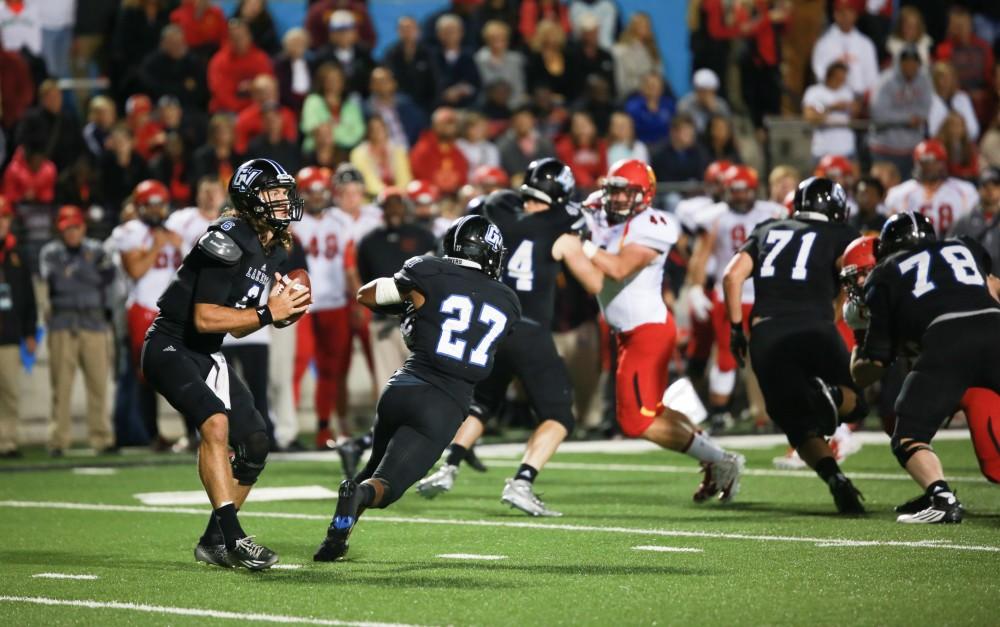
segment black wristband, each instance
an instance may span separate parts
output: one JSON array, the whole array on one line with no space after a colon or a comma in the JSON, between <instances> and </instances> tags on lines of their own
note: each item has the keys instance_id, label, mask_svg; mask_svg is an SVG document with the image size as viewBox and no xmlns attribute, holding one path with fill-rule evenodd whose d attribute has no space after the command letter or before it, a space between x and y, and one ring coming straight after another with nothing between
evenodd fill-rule
<instances>
[{"instance_id":1,"label":"black wristband","mask_svg":"<svg viewBox=\"0 0 1000 627\"><path fill-rule=\"evenodd\" d=\"M743 324L742 322L736 323L731 322L731 329L734 330L743 331Z\"/></svg>"},{"instance_id":2,"label":"black wristband","mask_svg":"<svg viewBox=\"0 0 1000 627\"><path fill-rule=\"evenodd\" d=\"M261 327L264 327L273 323L274 322L272 314L270 309L268 305L265 305L256 309L256 313Z\"/></svg>"}]
</instances>

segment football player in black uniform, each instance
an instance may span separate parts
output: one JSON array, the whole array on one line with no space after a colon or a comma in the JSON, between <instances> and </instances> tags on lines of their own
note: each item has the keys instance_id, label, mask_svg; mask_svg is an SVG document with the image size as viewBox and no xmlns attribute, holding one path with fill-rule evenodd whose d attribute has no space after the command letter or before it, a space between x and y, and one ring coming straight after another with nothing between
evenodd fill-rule
<instances>
[{"instance_id":1,"label":"football player in black uniform","mask_svg":"<svg viewBox=\"0 0 1000 627\"><path fill-rule=\"evenodd\" d=\"M795 193L793 216L787 219L766 221L757 226L741 250L727 265L723 281L727 310L731 324L731 350L742 366L749 349L753 369L759 381L769 416L781 428L804 462L814 469L831 490L838 512L848 514L864 513L859 493L841 471L825 437L832 436L840 421L862 419L868 410L850 375L848 351L834 323L834 301L839 291L839 271L844 250L859 233L847 224L847 195L840 185L824 178L811 178L801 182ZM757 296L751 314L750 345L744 335L740 297L743 282L752 276Z\"/></svg>"},{"instance_id":2,"label":"football player in black uniform","mask_svg":"<svg viewBox=\"0 0 1000 627\"><path fill-rule=\"evenodd\" d=\"M513 376L520 378L539 423L527 444L522 463L513 477L506 481L500 501L534 516L560 516L549 508L533 493L533 483L539 472L574 427L571 383L565 363L557 353L551 331L556 279L561 264L552 257L552 246L558 237L571 229L581 217L578 207L570 203L576 183L569 168L556 159L546 158L530 162L518 193L503 189L488 196L482 206L482 213L499 228L510 252L501 278L514 291L521 302L523 317L500 347L496 366L490 376L476 386L471 413L457 434L444 464L417 486L423 497L431 498L452 488L460 463L483 433L485 422L500 409Z\"/></svg>"},{"instance_id":3,"label":"football player in black uniform","mask_svg":"<svg viewBox=\"0 0 1000 627\"><path fill-rule=\"evenodd\" d=\"M972 239L937 240L932 222L922 214L906 212L894 215L884 224L875 251L877 264L864 285L868 327L863 343L852 356L852 376L863 387L875 381L896 357L916 356L895 404L896 422L890 445L898 461L925 491L928 507L915 513L904 513L896 519L902 523L960 523L964 509L944 477L942 466L930 443L938 428L955 412L968 388L983 388L1000 393L1000 306L996 299L999 280L993 275L990 258L981 246Z\"/></svg>"},{"instance_id":4,"label":"football player in black uniform","mask_svg":"<svg viewBox=\"0 0 1000 627\"><path fill-rule=\"evenodd\" d=\"M232 207L213 223L191 251L158 302L159 313L146 336L141 361L143 376L186 419L198 424L201 437L198 461L199 474L214 509L207 528L195 550L196 560L221 566L242 566L254 570L268 568L279 560L276 554L244 534L236 514L263 469L269 449L266 422L256 410L246 384L226 362L219 349L226 333L241 337L269 324L284 322L307 309L309 290L271 289L279 277L274 271L284 260L292 239L287 231L289 223L302 217L302 202L296 192L295 180L277 163L266 158L244 162L234 173L227 189ZM235 454L230 461L230 446Z\"/></svg>"},{"instance_id":5,"label":"football player in black uniform","mask_svg":"<svg viewBox=\"0 0 1000 627\"><path fill-rule=\"evenodd\" d=\"M431 469L469 412L474 384L490 374L499 342L510 333L521 314L517 296L498 279L503 267L503 238L498 228L481 216L465 216L454 223L443 236L443 257L412 257L395 276L375 279L358 290L358 301L375 312L404 314L401 329L412 352L402 367L389 380L378 402L371 456L365 468L352 480L347 478L340 484L338 503L326 536L313 558L317 561L334 561L346 553L350 534L362 512L369 507L386 508L401 497L408 488Z\"/></svg>"}]
</instances>

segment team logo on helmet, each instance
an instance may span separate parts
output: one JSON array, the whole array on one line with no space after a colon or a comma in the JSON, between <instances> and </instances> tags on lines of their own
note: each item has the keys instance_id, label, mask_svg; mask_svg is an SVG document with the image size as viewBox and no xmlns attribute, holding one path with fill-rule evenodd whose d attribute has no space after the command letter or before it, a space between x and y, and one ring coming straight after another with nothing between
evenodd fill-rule
<instances>
[{"instance_id":1,"label":"team logo on helmet","mask_svg":"<svg viewBox=\"0 0 1000 627\"><path fill-rule=\"evenodd\" d=\"M501 250L503 241L502 236L499 230L492 222L488 227L483 240L495 250Z\"/></svg>"},{"instance_id":2,"label":"team logo on helmet","mask_svg":"<svg viewBox=\"0 0 1000 627\"><path fill-rule=\"evenodd\" d=\"M246 167L237 171L231 184L239 190L244 192L249 190L255 180L262 172L262 170Z\"/></svg>"}]
</instances>

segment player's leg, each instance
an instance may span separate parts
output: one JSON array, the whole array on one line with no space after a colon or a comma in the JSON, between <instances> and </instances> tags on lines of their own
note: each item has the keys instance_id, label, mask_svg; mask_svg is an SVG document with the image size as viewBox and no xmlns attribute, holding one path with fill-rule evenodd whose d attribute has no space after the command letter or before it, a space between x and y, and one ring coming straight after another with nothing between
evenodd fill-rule
<instances>
[{"instance_id":1,"label":"player's leg","mask_svg":"<svg viewBox=\"0 0 1000 627\"><path fill-rule=\"evenodd\" d=\"M137 389L139 411L147 431L152 439L153 450L162 451L168 450L172 443L168 441L160 434L158 424L158 401L155 390L148 383L142 375L140 365L140 357L146 333L158 313L134 303L128 310L126 316L127 320L130 354L132 362L139 373Z\"/></svg>"},{"instance_id":2,"label":"player's leg","mask_svg":"<svg viewBox=\"0 0 1000 627\"><path fill-rule=\"evenodd\" d=\"M336 436L335 440L339 443L345 438L349 437L353 429L350 423L349 410L348 375L353 353L353 333L350 307L345 307L336 310L336 318L334 324L335 332L330 341L330 345L334 353L334 357L331 362L335 393L333 404L337 419Z\"/></svg>"},{"instance_id":3,"label":"player's leg","mask_svg":"<svg viewBox=\"0 0 1000 627\"><path fill-rule=\"evenodd\" d=\"M962 399L961 405L966 415L971 437L982 474L992 483L1000 483L1000 394L988 388L969 388Z\"/></svg>"},{"instance_id":4,"label":"player's leg","mask_svg":"<svg viewBox=\"0 0 1000 627\"><path fill-rule=\"evenodd\" d=\"M709 370L709 421L713 430L720 430L725 427L727 422L731 422L731 418L728 414L730 400L736 383L738 365L729 347L730 325L724 302L716 300L711 313L712 324L715 338L716 352L715 364ZM749 321L745 317L744 324L746 332Z\"/></svg>"},{"instance_id":5,"label":"player's leg","mask_svg":"<svg viewBox=\"0 0 1000 627\"><path fill-rule=\"evenodd\" d=\"M309 364L313 362L315 355L315 327L314 314L306 312L293 328L295 335L295 353L292 379L295 409L299 407L301 395L301 381Z\"/></svg>"},{"instance_id":6,"label":"player's leg","mask_svg":"<svg viewBox=\"0 0 1000 627\"><path fill-rule=\"evenodd\" d=\"M322 450L332 448L338 435L331 426L331 416L338 402L339 392L338 372L343 369L342 364L346 353L349 360L350 338L346 306L345 308L317 311L312 313L314 324L315 354L316 371L315 406L317 418L317 431L316 438L317 448Z\"/></svg>"}]
</instances>

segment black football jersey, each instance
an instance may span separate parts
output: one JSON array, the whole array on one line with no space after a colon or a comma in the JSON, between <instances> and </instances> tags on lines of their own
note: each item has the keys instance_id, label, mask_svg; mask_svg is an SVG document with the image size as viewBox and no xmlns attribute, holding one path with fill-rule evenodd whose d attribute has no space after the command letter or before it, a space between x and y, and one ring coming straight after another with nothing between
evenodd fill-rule
<instances>
[{"instance_id":1,"label":"black football jersey","mask_svg":"<svg viewBox=\"0 0 1000 627\"><path fill-rule=\"evenodd\" d=\"M579 217L579 211L575 209L553 209L533 214L523 213L523 202L519 195L510 190L501 190L490 194L483 206L483 214L500 229L507 252L501 279L516 293L521 303L523 317L538 323L545 328L550 328L554 310L556 280L562 265L551 257L551 249L556 239L568 230Z\"/></svg>"},{"instance_id":2,"label":"black football jersey","mask_svg":"<svg viewBox=\"0 0 1000 627\"><path fill-rule=\"evenodd\" d=\"M204 353L214 353L220 349L225 333L200 333L195 327L193 317L194 303L206 303L241 309L249 307L254 308L267 301L273 276L286 260L287 254L284 248L277 246L266 253L254 229L239 217L222 217L209 226L208 231L217 230L229 236L241 249L242 254L236 263L226 264L210 256L197 245L188 253L173 279L157 303L159 313L150 329L180 339L187 348Z\"/></svg>"},{"instance_id":3,"label":"black football jersey","mask_svg":"<svg viewBox=\"0 0 1000 627\"><path fill-rule=\"evenodd\" d=\"M859 235L857 230L845 224L798 218L764 221L755 228L741 250L749 254L754 260L753 280L755 293L753 311L753 317L805 317L833 321L833 302L839 290L839 271L835 264L846 248Z\"/></svg>"},{"instance_id":4,"label":"black football jersey","mask_svg":"<svg viewBox=\"0 0 1000 627\"><path fill-rule=\"evenodd\" d=\"M509 334L521 315L521 309L516 295L505 285L490 278L479 270L460 266L446 260L429 256L411 258L394 277L398 285L418 290L425 298L424 304L417 310L410 304L400 326L411 353L400 370L434 385L452 396L466 411L470 403L474 384L487 376L493 367L494 355L501 340Z\"/></svg>"},{"instance_id":5,"label":"black football jersey","mask_svg":"<svg viewBox=\"0 0 1000 627\"><path fill-rule=\"evenodd\" d=\"M898 252L881 261L867 278L864 289L870 316L869 329L865 339L864 352L867 357L886 362L904 352L911 355L919 352L923 335L932 322L945 316L1000 308L989 292L985 277L992 272L991 261L987 252L976 241L966 238L929 242L913 250Z\"/></svg>"}]
</instances>

